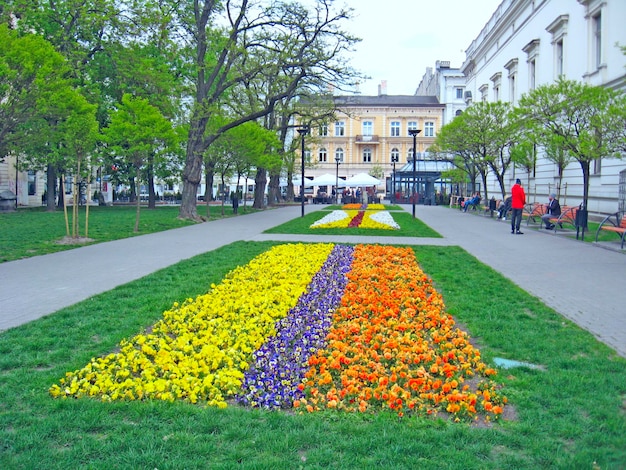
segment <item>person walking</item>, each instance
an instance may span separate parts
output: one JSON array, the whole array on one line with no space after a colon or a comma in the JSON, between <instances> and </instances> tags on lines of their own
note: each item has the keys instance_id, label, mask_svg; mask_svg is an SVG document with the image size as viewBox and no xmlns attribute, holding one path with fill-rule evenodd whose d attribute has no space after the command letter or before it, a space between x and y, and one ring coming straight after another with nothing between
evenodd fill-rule
<instances>
[{"instance_id":1,"label":"person walking","mask_svg":"<svg viewBox=\"0 0 626 470\"><path fill-rule=\"evenodd\" d=\"M526 202L526 198L524 190L521 184L521 180L518 178L512 187L511 192L511 206L512 210L511 223L511 234L524 234L520 230L520 226L522 218L523 209Z\"/></svg>"}]
</instances>

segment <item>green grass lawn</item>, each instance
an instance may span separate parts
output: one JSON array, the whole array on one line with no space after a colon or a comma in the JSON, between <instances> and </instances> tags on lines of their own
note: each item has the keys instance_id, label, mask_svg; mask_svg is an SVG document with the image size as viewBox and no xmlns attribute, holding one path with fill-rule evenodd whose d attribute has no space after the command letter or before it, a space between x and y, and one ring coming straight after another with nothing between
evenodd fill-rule
<instances>
[{"instance_id":1,"label":"green grass lawn","mask_svg":"<svg viewBox=\"0 0 626 470\"><path fill-rule=\"evenodd\" d=\"M335 412L305 415L288 412L269 412L232 406L223 410L182 403L143 402L105 403L90 399L58 400L50 398L46 390L67 372L84 366L91 357L113 352L120 341L152 325L171 304L205 292L231 269L273 246L272 242L238 242L185 261L22 326L0 333L0 468L93 469L131 468L160 469L203 468L230 469L354 468L433 469L624 469L626 458L626 361L585 331L570 322L458 247L414 247L418 261L443 295L450 313L469 331L489 365L497 356L541 365L541 369L518 368L499 371L497 378L510 402L506 419L488 427L406 416L401 419L394 415L347 415Z\"/></svg>"},{"instance_id":2,"label":"green grass lawn","mask_svg":"<svg viewBox=\"0 0 626 470\"><path fill-rule=\"evenodd\" d=\"M402 210L398 212L389 212L401 228L398 230L372 229L355 227L347 228L309 228L312 224L326 215L329 210L336 210L341 208L341 206L325 206L323 209L306 214L302 217L294 219L283 224L269 229L264 233L291 233L317 235L352 235L375 236L423 237L440 238L442 236L418 219L413 219L412 215Z\"/></svg>"},{"instance_id":3,"label":"green grass lawn","mask_svg":"<svg viewBox=\"0 0 626 470\"><path fill-rule=\"evenodd\" d=\"M67 235L63 210L49 212L42 208L26 208L10 213L0 213L0 225L2 232L0 239L0 262L9 261L76 248L77 245L58 244ZM136 206L89 207L89 215L88 236L96 243L109 241L186 226L194 223L178 219L179 207L171 206L159 206L155 209L141 208L139 233L134 233ZM210 219L206 214L206 205L200 205L197 212L211 220L222 218L221 206L211 206ZM84 237L85 217L85 208L81 206L79 216L80 235ZM238 208L241 215L257 210L242 205ZM226 217L232 216L232 208L226 207L224 211ZM71 226L71 209L67 208L70 215L70 228Z\"/></svg>"}]
</instances>

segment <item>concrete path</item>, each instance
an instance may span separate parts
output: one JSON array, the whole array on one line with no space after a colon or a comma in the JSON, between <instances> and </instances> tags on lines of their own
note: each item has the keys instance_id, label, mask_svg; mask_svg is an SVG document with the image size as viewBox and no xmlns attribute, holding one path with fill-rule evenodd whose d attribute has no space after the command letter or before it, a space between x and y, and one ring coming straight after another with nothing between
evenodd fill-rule
<instances>
[{"instance_id":1,"label":"concrete path","mask_svg":"<svg viewBox=\"0 0 626 470\"><path fill-rule=\"evenodd\" d=\"M458 245L563 315L589 331L624 357L626 353L626 255L544 231L522 228L524 235L511 235L510 223L436 206L417 206L417 217L445 237L441 239L424 238L262 234L264 230L300 216L301 206L291 206L138 237L93 245L63 252L0 264L0 330L11 328L30 321L178 262L238 240L314 241L360 243ZM321 206L306 206L306 212L320 210ZM411 212L411 206L405 206L406 211Z\"/></svg>"}]
</instances>

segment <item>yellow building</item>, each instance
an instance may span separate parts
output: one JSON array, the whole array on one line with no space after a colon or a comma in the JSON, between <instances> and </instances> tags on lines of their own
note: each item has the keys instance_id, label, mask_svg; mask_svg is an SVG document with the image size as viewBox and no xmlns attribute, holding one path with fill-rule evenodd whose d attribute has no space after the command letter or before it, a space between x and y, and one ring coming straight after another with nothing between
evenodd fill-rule
<instances>
[{"instance_id":1,"label":"yellow building","mask_svg":"<svg viewBox=\"0 0 626 470\"><path fill-rule=\"evenodd\" d=\"M432 145L442 122L445 105L439 103L435 96L388 95L381 94L377 96L334 96L335 106L337 110L335 122L312 129L312 136L307 144L311 166L305 169L305 177L315 177L327 173L334 174L338 171L339 178L345 179L360 173L368 173L386 182L387 188L377 188L378 192L389 191L394 159L397 171L413 159L413 138L408 131L415 129L421 130L416 138L418 158Z\"/></svg>"}]
</instances>

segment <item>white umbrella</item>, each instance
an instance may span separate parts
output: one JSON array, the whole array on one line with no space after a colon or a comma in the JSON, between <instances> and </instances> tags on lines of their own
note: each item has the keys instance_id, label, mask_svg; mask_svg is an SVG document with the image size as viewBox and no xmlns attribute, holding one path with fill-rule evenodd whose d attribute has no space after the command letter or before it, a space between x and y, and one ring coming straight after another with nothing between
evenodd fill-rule
<instances>
[{"instance_id":1,"label":"white umbrella","mask_svg":"<svg viewBox=\"0 0 626 470\"><path fill-rule=\"evenodd\" d=\"M336 175L332 175L327 173L322 175L315 177L311 183L315 186L335 186L337 180ZM338 182L339 186L343 186L344 181L340 179Z\"/></svg>"},{"instance_id":2,"label":"white umbrella","mask_svg":"<svg viewBox=\"0 0 626 470\"><path fill-rule=\"evenodd\" d=\"M366 173L359 173L346 180L345 183L346 186L356 187L367 186L372 186L381 185L383 182Z\"/></svg>"},{"instance_id":3,"label":"white umbrella","mask_svg":"<svg viewBox=\"0 0 626 470\"><path fill-rule=\"evenodd\" d=\"M292 178L292 185L295 186L300 186L301 184L301 180L300 176L298 176ZM312 181L313 180L305 176L305 187L308 187L313 186ZM287 186L287 182L285 179L284 186Z\"/></svg>"}]
</instances>

